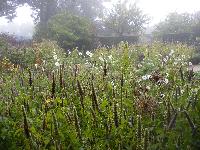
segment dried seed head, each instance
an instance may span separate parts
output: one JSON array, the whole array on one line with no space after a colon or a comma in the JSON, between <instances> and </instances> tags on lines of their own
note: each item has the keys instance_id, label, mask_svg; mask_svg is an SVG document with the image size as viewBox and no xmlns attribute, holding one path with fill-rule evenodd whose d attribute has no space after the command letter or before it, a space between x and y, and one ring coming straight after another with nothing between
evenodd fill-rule
<instances>
[{"instance_id":1,"label":"dried seed head","mask_svg":"<svg viewBox=\"0 0 200 150\"><path fill-rule=\"evenodd\" d=\"M121 87L125 86L124 85L124 81L123 72L121 75Z\"/></svg>"},{"instance_id":2,"label":"dried seed head","mask_svg":"<svg viewBox=\"0 0 200 150\"><path fill-rule=\"evenodd\" d=\"M24 120L24 131L27 138L30 138L30 133L28 125L26 112L24 107L22 104L22 109Z\"/></svg>"},{"instance_id":3,"label":"dried seed head","mask_svg":"<svg viewBox=\"0 0 200 150\"><path fill-rule=\"evenodd\" d=\"M84 94L81 86L79 80L77 80L77 84L80 97L80 100L83 111L84 109Z\"/></svg>"},{"instance_id":4,"label":"dried seed head","mask_svg":"<svg viewBox=\"0 0 200 150\"><path fill-rule=\"evenodd\" d=\"M46 114L44 114L43 117L43 123L42 127L43 131L45 131L47 127L46 118Z\"/></svg>"},{"instance_id":5,"label":"dried seed head","mask_svg":"<svg viewBox=\"0 0 200 150\"><path fill-rule=\"evenodd\" d=\"M170 102L168 100L167 107L167 124L171 123L170 122L171 115Z\"/></svg>"},{"instance_id":6,"label":"dried seed head","mask_svg":"<svg viewBox=\"0 0 200 150\"><path fill-rule=\"evenodd\" d=\"M118 115L117 110L116 101L114 99L114 121L116 128L119 126Z\"/></svg>"},{"instance_id":7,"label":"dried seed head","mask_svg":"<svg viewBox=\"0 0 200 150\"><path fill-rule=\"evenodd\" d=\"M28 73L29 71L29 86L32 86L33 81L32 78L31 70L29 68Z\"/></svg>"},{"instance_id":8,"label":"dried seed head","mask_svg":"<svg viewBox=\"0 0 200 150\"><path fill-rule=\"evenodd\" d=\"M91 112L93 119L94 126L97 127L96 112L95 114L95 111L92 109L91 108Z\"/></svg>"},{"instance_id":9,"label":"dried seed head","mask_svg":"<svg viewBox=\"0 0 200 150\"><path fill-rule=\"evenodd\" d=\"M190 126L192 130L193 134L195 134L196 127L192 120L187 111L184 111L184 113L187 119Z\"/></svg>"},{"instance_id":10,"label":"dried seed head","mask_svg":"<svg viewBox=\"0 0 200 150\"><path fill-rule=\"evenodd\" d=\"M76 108L74 108L74 116L75 124L77 135L80 141L82 140L81 135L81 130L79 122L79 119L77 113Z\"/></svg>"},{"instance_id":11,"label":"dried seed head","mask_svg":"<svg viewBox=\"0 0 200 150\"><path fill-rule=\"evenodd\" d=\"M53 75L52 79L53 77L52 85L52 89L51 98L55 98L55 87L56 89L55 76L53 71Z\"/></svg>"},{"instance_id":12,"label":"dried seed head","mask_svg":"<svg viewBox=\"0 0 200 150\"><path fill-rule=\"evenodd\" d=\"M146 96L144 97L139 97L139 98L136 102L136 109L144 115L150 115L155 113L157 109L158 105L156 101L157 100L155 100L151 97Z\"/></svg>"},{"instance_id":13,"label":"dried seed head","mask_svg":"<svg viewBox=\"0 0 200 150\"><path fill-rule=\"evenodd\" d=\"M92 100L93 108L99 111L100 112L99 106L98 103L96 94L93 83L92 84Z\"/></svg>"},{"instance_id":14,"label":"dried seed head","mask_svg":"<svg viewBox=\"0 0 200 150\"><path fill-rule=\"evenodd\" d=\"M54 133L57 140L59 135L58 126L58 122L54 111L52 111L53 122L54 126Z\"/></svg>"},{"instance_id":15,"label":"dried seed head","mask_svg":"<svg viewBox=\"0 0 200 150\"><path fill-rule=\"evenodd\" d=\"M178 113L176 111L168 126L168 129L170 129L174 127L176 122L176 120Z\"/></svg>"},{"instance_id":16,"label":"dried seed head","mask_svg":"<svg viewBox=\"0 0 200 150\"><path fill-rule=\"evenodd\" d=\"M65 64L59 66L59 72L60 78L59 79L60 83L60 87L62 90L63 86L63 73L64 65Z\"/></svg>"},{"instance_id":17,"label":"dried seed head","mask_svg":"<svg viewBox=\"0 0 200 150\"><path fill-rule=\"evenodd\" d=\"M141 119L141 115L138 115L137 122L137 136L138 142L140 142L142 137L142 128Z\"/></svg>"},{"instance_id":18,"label":"dried seed head","mask_svg":"<svg viewBox=\"0 0 200 150\"><path fill-rule=\"evenodd\" d=\"M144 132L144 150L147 150L148 148L148 132L149 132L147 128L146 128Z\"/></svg>"},{"instance_id":19,"label":"dried seed head","mask_svg":"<svg viewBox=\"0 0 200 150\"><path fill-rule=\"evenodd\" d=\"M107 75L107 65L106 61L104 61L104 65L103 70L104 74L103 72L103 77L106 77Z\"/></svg>"},{"instance_id":20,"label":"dried seed head","mask_svg":"<svg viewBox=\"0 0 200 150\"><path fill-rule=\"evenodd\" d=\"M181 66L180 70L179 70L182 82L184 82L184 76L183 71Z\"/></svg>"}]
</instances>

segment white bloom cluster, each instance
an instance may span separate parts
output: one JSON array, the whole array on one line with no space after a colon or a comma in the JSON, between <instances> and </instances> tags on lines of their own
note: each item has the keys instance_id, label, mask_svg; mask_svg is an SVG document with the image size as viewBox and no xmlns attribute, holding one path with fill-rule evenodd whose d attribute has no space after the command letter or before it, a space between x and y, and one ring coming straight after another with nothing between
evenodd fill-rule
<instances>
[{"instance_id":1,"label":"white bloom cluster","mask_svg":"<svg viewBox=\"0 0 200 150\"><path fill-rule=\"evenodd\" d=\"M69 49L68 52L69 56L71 53L71 51Z\"/></svg>"},{"instance_id":2,"label":"white bloom cluster","mask_svg":"<svg viewBox=\"0 0 200 150\"><path fill-rule=\"evenodd\" d=\"M103 62L104 60L100 55L99 60Z\"/></svg>"},{"instance_id":3,"label":"white bloom cluster","mask_svg":"<svg viewBox=\"0 0 200 150\"><path fill-rule=\"evenodd\" d=\"M38 68L38 64L35 64L35 68L37 69Z\"/></svg>"},{"instance_id":4,"label":"white bloom cluster","mask_svg":"<svg viewBox=\"0 0 200 150\"><path fill-rule=\"evenodd\" d=\"M57 55L55 55L57 54L53 55L54 60L57 60Z\"/></svg>"},{"instance_id":5,"label":"white bloom cluster","mask_svg":"<svg viewBox=\"0 0 200 150\"><path fill-rule=\"evenodd\" d=\"M169 56L172 56L174 54L174 50L172 48L169 54Z\"/></svg>"},{"instance_id":6,"label":"white bloom cluster","mask_svg":"<svg viewBox=\"0 0 200 150\"><path fill-rule=\"evenodd\" d=\"M60 65L60 63L59 62L55 62L55 66L59 67Z\"/></svg>"},{"instance_id":7,"label":"white bloom cluster","mask_svg":"<svg viewBox=\"0 0 200 150\"><path fill-rule=\"evenodd\" d=\"M163 60L165 63L169 60L169 57L167 55Z\"/></svg>"},{"instance_id":8,"label":"white bloom cluster","mask_svg":"<svg viewBox=\"0 0 200 150\"><path fill-rule=\"evenodd\" d=\"M142 80L147 80L151 78L151 75L144 75L143 77L142 75Z\"/></svg>"},{"instance_id":9,"label":"white bloom cluster","mask_svg":"<svg viewBox=\"0 0 200 150\"><path fill-rule=\"evenodd\" d=\"M55 66L58 67L60 66L60 62L59 64L60 59L58 59L58 57L54 49L53 54L53 58L55 61Z\"/></svg>"},{"instance_id":10,"label":"white bloom cluster","mask_svg":"<svg viewBox=\"0 0 200 150\"><path fill-rule=\"evenodd\" d=\"M86 54L87 55L90 57L94 56L93 55L90 51L87 51Z\"/></svg>"},{"instance_id":11,"label":"white bloom cluster","mask_svg":"<svg viewBox=\"0 0 200 150\"><path fill-rule=\"evenodd\" d=\"M81 56L82 56L82 53L81 52L77 53Z\"/></svg>"},{"instance_id":12,"label":"white bloom cluster","mask_svg":"<svg viewBox=\"0 0 200 150\"><path fill-rule=\"evenodd\" d=\"M112 60L112 55L111 55L107 57L110 58L108 59Z\"/></svg>"}]
</instances>

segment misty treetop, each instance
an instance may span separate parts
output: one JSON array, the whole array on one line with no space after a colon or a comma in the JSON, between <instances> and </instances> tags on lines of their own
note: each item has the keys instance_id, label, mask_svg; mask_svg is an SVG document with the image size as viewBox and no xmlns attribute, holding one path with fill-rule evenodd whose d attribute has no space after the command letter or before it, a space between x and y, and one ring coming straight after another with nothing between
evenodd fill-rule
<instances>
[{"instance_id":1,"label":"misty treetop","mask_svg":"<svg viewBox=\"0 0 200 150\"><path fill-rule=\"evenodd\" d=\"M105 23L105 27L109 29L114 33L121 36L124 35L140 35L142 32L144 28L144 24L145 26L148 22L149 18L138 8L136 3L132 4L129 4L128 1L118 1L118 3L114 5L114 9L113 7L108 13L108 16L106 16Z\"/></svg>"},{"instance_id":2,"label":"misty treetop","mask_svg":"<svg viewBox=\"0 0 200 150\"><path fill-rule=\"evenodd\" d=\"M199 34L200 36L200 12L197 12L193 14L187 13L180 13L175 12L168 14L168 15L165 20L156 25L156 28L154 32L155 36L161 36L165 34L171 34L188 33L192 33Z\"/></svg>"},{"instance_id":3,"label":"misty treetop","mask_svg":"<svg viewBox=\"0 0 200 150\"><path fill-rule=\"evenodd\" d=\"M95 43L94 38L100 34L108 34L112 35L113 33L118 36L125 34L137 36L141 34L148 19L148 17L137 7L136 3L133 5L128 5L127 1L123 1L119 0L117 4L113 6L112 11L106 10L103 4L104 0L66 0L45 0L41 1L29 0L19 0L14 1L3 1L4 6L10 6L0 10L2 12L0 16L12 16L11 19L14 18L15 11L17 7L27 3L32 9L33 11L32 17L35 19L36 29L34 35L34 40L39 40L43 38L52 39L56 40L63 48L72 48L72 46L84 47L86 49L90 49L92 43ZM60 18L59 24L55 21L56 17ZM61 19L66 18L70 19L70 21L65 21ZM93 37L93 42L91 39L91 34ZM65 23L66 27L63 26ZM60 32L62 29L62 33ZM59 30L58 25L60 28ZM68 17L71 16L71 18Z\"/></svg>"}]
</instances>

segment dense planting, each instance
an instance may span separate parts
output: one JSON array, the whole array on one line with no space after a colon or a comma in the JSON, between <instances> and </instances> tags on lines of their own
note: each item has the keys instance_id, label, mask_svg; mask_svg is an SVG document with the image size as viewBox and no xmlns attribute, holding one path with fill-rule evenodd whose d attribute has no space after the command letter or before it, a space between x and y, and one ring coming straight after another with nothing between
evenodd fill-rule
<instances>
[{"instance_id":1,"label":"dense planting","mask_svg":"<svg viewBox=\"0 0 200 150\"><path fill-rule=\"evenodd\" d=\"M200 123L200 86L199 74L187 69L190 63L188 61L193 50L183 45L167 45L156 43L150 46L132 46L122 43L116 48L100 48L91 53L88 51L84 54L75 49L72 53L64 54L54 43L44 42L41 44L36 44L26 50L23 54L25 56L26 65L12 64L9 60L5 58L1 60L0 93L0 148L9 149L121 149L196 149L200 148L200 135L199 131Z\"/></svg>"}]
</instances>

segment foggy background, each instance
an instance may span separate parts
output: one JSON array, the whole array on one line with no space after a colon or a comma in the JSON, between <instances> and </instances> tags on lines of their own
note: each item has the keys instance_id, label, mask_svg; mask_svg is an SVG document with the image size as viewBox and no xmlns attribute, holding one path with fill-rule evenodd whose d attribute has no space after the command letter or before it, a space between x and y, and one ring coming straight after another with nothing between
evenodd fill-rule
<instances>
[{"instance_id":1,"label":"foggy background","mask_svg":"<svg viewBox=\"0 0 200 150\"><path fill-rule=\"evenodd\" d=\"M137 0L137 5L138 3L139 8L141 8L143 12L149 16L151 20L147 26L146 32L148 33L152 31L153 30L153 26L161 21L171 12L185 13L183 12L193 13L199 10L200 2L199 0ZM20 7L17 10L17 17L11 22L10 22L3 17L0 18L0 32L5 32L7 33L14 34L20 37L22 36L29 39L33 37L32 36L34 31L34 24L32 16L31 18L32 11L28 5L24 5L26 6ZM117 0L108 0L108 2L104 2L104 6L108 9L112 8L112 4L117 2Z\"/></svg>"}]
</instances>

